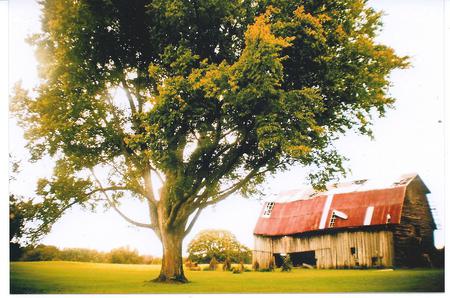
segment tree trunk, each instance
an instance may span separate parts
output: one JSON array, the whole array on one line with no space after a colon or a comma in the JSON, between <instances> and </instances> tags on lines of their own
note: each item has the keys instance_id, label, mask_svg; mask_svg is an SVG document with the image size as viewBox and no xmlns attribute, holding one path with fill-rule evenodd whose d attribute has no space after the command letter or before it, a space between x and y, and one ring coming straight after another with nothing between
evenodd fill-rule
<instances>
[{"instance_id":1,"label":"tree trunk","mask_svg":"<svg viewBox=\"0 0 450 298\"><path fill-rule=\"evenodd\" d=\"M178 232L170 230L161 231L161 239L163 247L163 252L162 265L161 269L160 274L154 281L159 282L175 282L184 283L188 281L184 274L183 268L182 255L182 249L183 233Z\"/></svg>"}]
</instances>

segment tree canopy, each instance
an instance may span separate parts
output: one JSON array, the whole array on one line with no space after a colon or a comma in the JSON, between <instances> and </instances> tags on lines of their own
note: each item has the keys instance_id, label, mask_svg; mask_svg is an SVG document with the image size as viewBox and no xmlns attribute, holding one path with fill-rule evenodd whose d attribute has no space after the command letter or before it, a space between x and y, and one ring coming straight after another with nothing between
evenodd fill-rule
<instances>
[{"instance_id":1,"label":"tree canopy","mask_svg":"<svg viewBox=\"0 0 450 298\"><path fill-rule=\"evenodd\" d=\"M251 263L251 252L249 248L243 245L237 240L235 235L226 230L203 230L197 234L193 240L189 243L187 249L188 254L188 259L193 262L207 264L214 258L219 262L224 262L227 258L234 263L238 263L242 261L245 263Z\"/></svg>"},{"instance_id":2,"label":"tree canopy","mask_svg":"<svg viewBox=\"0 0 450 298\"><path fill-rule=\"evenodd\" d=\"M40 85L31 94L17 85L12 108L26 134L33 161L50 154L56 161L53 176L39 181L36 193L44 199L37 205L35 217L41 224L33 233L38 236L49 231L52 224L74 204L92 208L104 202L132 224L153 229L163 243L167 261L171 251L179 251L176 264L181 263L181 244L179 240L189 232L202 210L238 191L248 196L267 175L290 165L315 166L318 170L310 173L310 180L317 188L343 171L342 158L333 147L333 141L350 128L369 135L373 116L382 116L395 100L388 95L390 71L407 66L406 57L397 57L392 49L376 42L374 38L381 25L380 13L366 6L365 0L295 0L228 1L210 0L137 0L42 0L42 32L29 38L30 43L35 46L39 64ZM148 204L150 219L147 223L136 222L118 209L121 200L131 196L141 199ZM154 179L160 180L162 190L154 190Z\"/></svg>"}]
</instances>

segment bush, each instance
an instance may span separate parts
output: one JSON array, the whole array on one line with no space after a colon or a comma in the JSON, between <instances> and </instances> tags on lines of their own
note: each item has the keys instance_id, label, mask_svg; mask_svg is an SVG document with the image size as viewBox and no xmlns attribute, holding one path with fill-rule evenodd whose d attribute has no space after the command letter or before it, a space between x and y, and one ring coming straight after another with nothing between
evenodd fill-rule
<instances>
[{"instance_id":1,"label":"bush","mask_svg":"<svg viewBox=\"0 0 450 298\"><path fill-rule=\"evenodd\" d=\"M239 264L239 268L241 272L244 272L245 271L245 267L243 262L242 260Z\"/></svg>"},{"instance_id":2,"label":"bush","mask_svg":"<svg viewBox=\"0 0 450 298\"><path fill-rule=\"evenodd\" d=\"M274 271L275 267L274 259L272 258L271 258L268 265L268 271Z\"/></svg>"},{"instance_id":3,"label":"bush","mask_svg":"<svg viewBox=\"0 0 450 298\"><path fill-rule=\"evenodd\" d=\"M78 248L67 248L60 251L59 256L61 260L66 261L88 262L103 263L108 262L108 259L105 253L101 253L95 250Z\"/></svg>"},{"instance_id":4,"label":"bush","mask_svg":"<svg viewBox=\"0 0 450 298\"><path fill-rule=\"evenodd\" d=\"M210 262L209 264L209 268L208 269L212 271L216 270L218 265L218 263L216 259L214 258L216 257L213 257Z\"/></svg>"},{"instance_id":5,"label":"bush","mask_svg":"<svg viewBox=\"0 0 450 298\"><path fill-rule=\"evenodd\" d=\"M242 272L240 268L238 267L233 267L232 269L232 273L235 274L240 274Z\"/></svg>"},{"instance_id":6,"label":"bush","mask_svg":"<svg viewBox=\"0 0 450 298\"><path fill-rule=\"evenodd\" d=\"M201 268L197 265L199 264L191 262L191 260L187 259L185 263L185 267L191 271L201 271Z\"/></svg>"},{"instance_id":7,"label":"bush","mask_svg":"<svg viewBox=\"0 0 450 298\"><path fill-rule=\"evenodd\" d=\"M201 271L202 270L201 267L197 266L192 266L194 267L190 267L189 270L192 271Z\"/></svg>"},{"instance_id":8,"label":"bush","mask_svg":"<svg viewBox=\"0 0 450 298\"><path fill-rule=\"evenodd\" d=\"M284 258L282 266L281 271L288 272L286 271L291 271L293 266L292 262L288 253L285 258L284 256Z\"/></svg>"},{"instance_id":9,"label":"bush","mask_svg":"<svg viewBox=\"0 0 450 298\"><path fill-rule=\"evenodd\" d=\"M10 246L10 261L19 261L22 256L24 252L24 248L20 246L20 244L13 242L9 242Z\"/></svg>"},{"instance_id":10,"label":"bush","mask_svg":"<svg viewBox=\"0 0 450 298\"><path fill-rule=\"evenodd\" d=\"M35 247L30 246L26 248L25 249L24 253L21 258L22 261L47 261L60 260L60 252L58 248L54 246L39 245Z\"/></svg>"},{"instance_id":11,"label":"bush","mask_svg":"<svg viewBox=\"0 0 450 298\"><path fill-rule=\"evenodd\" d=\"M252 267L254 271L258 271L260 267L259 262L257 261L255 261L252 266Z\"/></svg>"},{"instance_id":12,"label":"bush","mask_svg":"<svg viewBox=\"0 0 450 298\"><path fill-rule=\"evenodd\" d=\"M222 271L230 271L231 269L231 261L229 257L227 257L224 262L223 265L222 269L224 270Z\"/></svg>"},{"instance_id":13,"label":"bush","mask_svg":"<svg viewBox=\"0 0 450 298\"><path fill-rule=\"evenodd\" d=\"M444 268L445 266L445 248L439 248L441 249L437 249L432 253L431 258L433 266L439 268Z\"/></svg>"},{"instance_id":14,"label":"bush","mask_svg":"<svg viewBox=\"0 0 450 298\"><path fill-rule=\"evenodd\" d=\"M122 247L124 248L119 248L111 250L109 254L110 261L111 263L124 264L142 264L143 262L143 257L138 254L137 250L131 250L127 247Z\"/></svg>"},{"instance_id":15,"label":"bush","mask_svg":"<svg viewBox=\"0 0 450 298\"><path fill-rule=\"evenodd\" d=\"M160 257L156 257L149 255L144 255L143 257L142 255L143 260L143 264L158 264L158 265L162 264L162 258Z\"/></svg>"}]
</instances>

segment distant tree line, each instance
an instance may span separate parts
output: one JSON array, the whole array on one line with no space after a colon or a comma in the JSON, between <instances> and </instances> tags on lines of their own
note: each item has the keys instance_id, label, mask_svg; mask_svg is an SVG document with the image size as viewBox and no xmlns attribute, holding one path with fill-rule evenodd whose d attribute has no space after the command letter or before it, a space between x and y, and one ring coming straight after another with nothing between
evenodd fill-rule
<instances>
[{"instance_id":1,"label":"distant tree line","mask_svg":"<svg viewBox=\"0 0 450 298\"><path fill-rule=\"evenodd\" d=\"M161 258L152 256L141 256L138 252L127 247L123 247L114 249L109 252L101 252L92 249L78 248L71 248L59 249L54 246L42 245L44 244L23 246L22 242L27 242L24 236L24 232L26 224L32 214L31 205L31 201L17 195L9 194L9 225L10 231L9 235L10 245L10 261L67 261L124 264L161 264ZM17 172L19 167L18 163L11 159L10 162L11 172ZM12 175L9 180L15 179Z\"/></svg>"},{"instance_id":2,"label":"distant tree line","mask_svg":"<svg viewBox=\"0 0 450 298\"><path fill-rule=\"evenodd\" d=\"M124 247L113 249L109 252L101 252L92 249L76 248L71 248L59 249L54 246L39 244L41 245L22 247L10 246L10 261L69 261L84 262L105 263L128 264L161 264L161 258L147 255L139 255L137 250Z\"/></svg>"}]
</instances>

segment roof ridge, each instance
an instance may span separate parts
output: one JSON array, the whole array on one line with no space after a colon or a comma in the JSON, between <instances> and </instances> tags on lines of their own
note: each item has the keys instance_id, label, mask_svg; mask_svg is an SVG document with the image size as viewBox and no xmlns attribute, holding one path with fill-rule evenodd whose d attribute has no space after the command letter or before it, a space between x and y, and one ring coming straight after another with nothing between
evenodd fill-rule
<instances>
[{"instance_id":1,"label":"roof ridge","mask_svg":"<svg viewBox=\"0 0 450 298\"><path fill-rule=\"evenodd\" d=\"M309 186L282 191L272 196L277 198L268 200L265 201L278 202L287 202L301 200L308 200L313 199L319 196L324 196L332 194L350 193L374 190L395 188L401 186L407 185L417 177L420 176L416 173L410 173L406 174L398 175L397 178L390 179L385 177L381 178L363 179L357 179L349 181L329 183L326 190L324 191L315 190L313 187Z\"/></svg>"}]
</instances>

